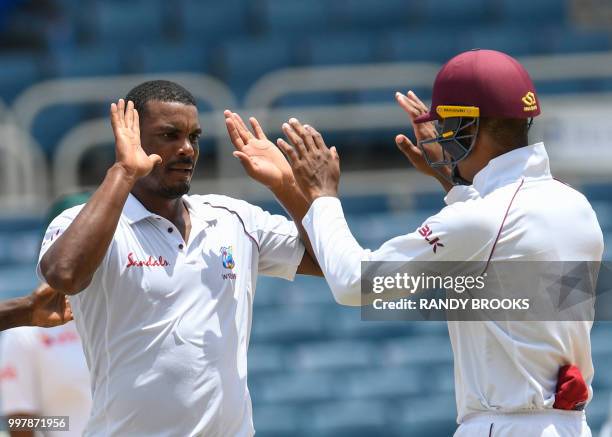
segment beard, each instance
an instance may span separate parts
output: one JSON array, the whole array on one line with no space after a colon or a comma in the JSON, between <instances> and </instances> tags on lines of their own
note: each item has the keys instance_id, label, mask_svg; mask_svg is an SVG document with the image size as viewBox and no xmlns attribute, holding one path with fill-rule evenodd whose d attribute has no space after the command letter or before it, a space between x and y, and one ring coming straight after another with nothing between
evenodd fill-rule
<instances>
[{"instance_id":1,"label":"beard","mask_svg":"<svg viewBox=\"0 0 612 437\"><path fill-rule=\"evenodd\" d=\"M157 191L160 196L167 199L176 199L181 197L189 192L190 188L190 181L185 182L177 183L171 186L162 184Z\"/></svg>"}]
</instances>

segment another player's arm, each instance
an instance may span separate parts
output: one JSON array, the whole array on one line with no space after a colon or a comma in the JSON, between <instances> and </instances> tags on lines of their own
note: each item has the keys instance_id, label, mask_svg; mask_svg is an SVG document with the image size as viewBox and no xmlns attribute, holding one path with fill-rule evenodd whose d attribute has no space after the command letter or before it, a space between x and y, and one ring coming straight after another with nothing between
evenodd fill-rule
<instances>
[{"instance_id":1,"label":"another player's arm","mask_svg":"<svg viewBox=\"0 0 612 437\"><path fill-rule=\"evenodd\" d=\"M341 304L355 306L367 304L361 294L361 262L393 260L399 256L404 260L431 260L435 256L435 260L442 260L443 253L435 254L426 240L417 231L393 239L385 243L376 252L362 248L352 234L345 219L340 202L337 196L340 172L338 153L334 147L328 148L319 133L311 126L301 126L297 120L291 120L289 124L283 125L283 129L293 146L279 138L278 145L288 157L297 182L307 201L311 205L303 223L311 242L318 262L337 302ZM453 237L445 217L438 215L431 218L428 223L439 238L446 242ZM454 249L469 252L468 244L459 245L451 244Z\"/></svg>"},{"instance_id":2,"label":"another player's arm","mask_svg":"<svg viewBox=\"0 0 612 437\"><path fill-rule=\"evenodd\" d=\"M72 314L70 306L64 294L53 289L46 284L41 284L31 295L13 299L0 303L0 331L21 326L31 326L50 327L60 325L72 320Z\"/></svg>"},{"instance_id":3,"label":"another player's arm","mask_svg":"<svg viewBox=\"0 0 612 437\"><path fill-rule=\"evenodd\" d=\"M122 98L117 104L111 104L111 121L116 143L116 162L108 171L104 181L67 229L48 250L41 260L40 266L43 276L51 286L68 294L77 294L89 285L97 268L103 259L111 242L128 195L137 180L146 175L161 161L161 157L155 154L147 155L141 147L138 114L131 101L126 105Z\"/></svg>"},{"instance_id":4,"label":"another player's arm","mask_svg":"<svg viewBox=\"0 0 612 437\"><path fill-rule=\"evenodd\" d=\"M249 118L253 134L247 127L239 115L228 110L224 112L227 129L231 140L236 150L233 155L240 160L248 175L269 188L293 220L297 228L306 250L296 273L323 276L317 262L308 236L301 222L308 210L309 204L295 180L291 168L283 155L267 137L255 117Z\"/></svg>"}]
</instances>

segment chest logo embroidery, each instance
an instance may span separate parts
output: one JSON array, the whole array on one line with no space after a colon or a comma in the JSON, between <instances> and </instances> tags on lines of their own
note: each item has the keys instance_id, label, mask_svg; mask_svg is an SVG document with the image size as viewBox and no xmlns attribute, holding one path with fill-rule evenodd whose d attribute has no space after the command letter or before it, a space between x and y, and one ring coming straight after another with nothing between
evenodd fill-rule
<instances>
[{"instance_id":1,"label":"chest logo embroidery","mask_svg":"<svg viewBox=\"0 0 612 437\"><path fill-rule=\"evenodd\" d=\"M134 254L131 251L128 255L128 261L126 265L127 268L134 267L164 267L169 265L169 262L162 256L155 258L151 255L145 260L140 260L136 258Z\"/></svg>"},{"instance_id":2,"label":"chest logo embroidery","mask_svg":"<svg viewBox=\"0 0 612 437\"><path fill-rule=\"evenodd\" d=\"M428 225L425 225L418 229L419 234L424 237L424 240L428 242L432 247L434 253L436 253L438 248L440 247L444 247L444 244L441 243L439 237L437 237L431 238L432 234L432 231Z\"/></svg>"},{"instance_id":3,"label":"chest logo embroidery","mask_svg":"<svg viewBox=\"0 0 612 437\"><path fill-rule=\"evenodd\" d=\"M233 269L235 266L235 261L233 257L232 250L233 250L232 246L229 246L225 247L221 247L220 251L222 258L222 264L224 268L229 269Z\"/></svg>"}]
</instances>

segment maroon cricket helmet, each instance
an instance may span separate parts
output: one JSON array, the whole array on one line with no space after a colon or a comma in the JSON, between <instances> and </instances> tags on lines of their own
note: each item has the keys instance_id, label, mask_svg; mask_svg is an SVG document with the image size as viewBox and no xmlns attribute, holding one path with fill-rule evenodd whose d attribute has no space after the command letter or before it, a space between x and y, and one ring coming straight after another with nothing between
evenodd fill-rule
<instances>
[{"instance_id":1,"label":"maroon cricket helmet","mask_svg":"<svg viewBox=\"0 0 612 437\"><path fill-rule=\"evenodd\" d=\"M540 114L540 106L533 83L527 71L517 60L506 54L494 50L474 49L455 56L444 65L437 75L433 87L432 103L429 112L418 117L414 122L419 123L453 117L531 118Z\"/></svg>"}]
</instances>

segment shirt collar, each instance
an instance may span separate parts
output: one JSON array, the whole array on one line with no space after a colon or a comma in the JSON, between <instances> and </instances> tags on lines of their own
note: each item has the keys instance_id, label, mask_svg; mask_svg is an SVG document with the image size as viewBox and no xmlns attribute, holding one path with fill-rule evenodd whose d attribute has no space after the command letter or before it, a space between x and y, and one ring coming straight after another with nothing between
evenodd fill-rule
<instances>
[{"instance_id":1,"label":"shirt collar","mask_svg":"<svg viewBox=\"0 0 612 437\"><path fill-rule=\"evenodd\" d=\"M126 201L123 212L127 220L130 225L134 224L149 217L158 217L158 215L148 210L134 195L130 193ZM194 217L207 218L205 214L202 213L200 205L187 195L183 195L182 200L186 205L191 216Z\"/></svg>"},{"instance_id":2,"label":"shirt collar","mask_svg":"<svg viewBox=\"0 0 612 437\"><path fill-rule=\"evenodd\" d=\"M127 219L128 223L131 225L136 223L146 218L151 217L156 215L144 207L140 201L130 192L124 206L123 213Z\"/></svg>"},{"instance_id":3,"label":"shirt collar","mask_svg":"<svg viewBox=\"0 0 612 437\"><path fill-rule=\"evenodd\" d=\"M481 170L476 174L473 180L473 187L483 196L488 194L496 189L521 179L530 179L551 178L549 159L543 143L541 142L533 145L522 147L503 154L493 159Z\"/></svg>"}]
</instances>

